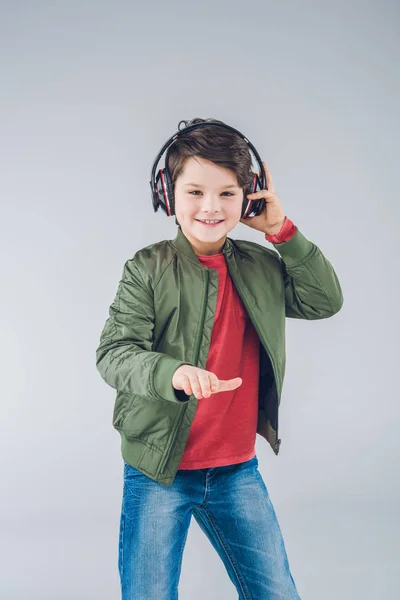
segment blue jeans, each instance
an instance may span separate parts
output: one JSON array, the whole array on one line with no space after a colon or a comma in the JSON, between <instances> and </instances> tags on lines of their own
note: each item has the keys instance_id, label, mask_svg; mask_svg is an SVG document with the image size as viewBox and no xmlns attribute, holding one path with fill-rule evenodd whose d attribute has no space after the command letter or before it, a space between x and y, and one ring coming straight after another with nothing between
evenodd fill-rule
<instances>
[{"instance_id":1,"label":"blue jeans","mask_svg":"<svg viewBox=\"0 0 400 600\"><path fill-rule=\"evenodd\" d=\"M192 515L207 536L225 565L226 570L239 595L239 600L300 600L290 569L282 535L268 492L258 468L258 460L256 456L246 462L211 468L192 470L179 470L171 486L166 486L154 481L124 461L124 480L120 523L118 564L123 600L177 600L183 552Z\"/></svg>"}]
</instances>

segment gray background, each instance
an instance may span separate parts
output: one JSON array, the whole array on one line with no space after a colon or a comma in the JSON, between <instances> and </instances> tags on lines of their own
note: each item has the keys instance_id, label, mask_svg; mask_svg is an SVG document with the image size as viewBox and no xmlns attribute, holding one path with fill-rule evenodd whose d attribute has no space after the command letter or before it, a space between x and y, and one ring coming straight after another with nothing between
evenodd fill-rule
<instances>
[{"instance_id":1,"label":"gray background","mask_svg":"<svg viewBox=\"0 0 400 600\"><path fill-rule=\"evenodd\" d=\"M277 458L263 438L256 437L260 467L283 531L294 579L303 600L398 598L399 502L398 285L399 194L398 190L399 136L399 5L395 2L201 2L75 2L0 2L1 298L1 554L1 600L118 600L117 552L122 476L119 435L111 426L114 390L105 384L95 369L95 350L126 260L144 245L176 236L175 220L152 210L149 185L150 168L157 152L182 119L216 117L237 128L250 139L269 166L284 211L310 240L317 244L336 269L346 298L340 314L318 322L287 320L287 369L281 407L281 451ZM183 560L180 599L232 599L238 596L211 544L193 519ZM259 233L240 223L229 236L268 244Z\"/></svg>"}]
</instances>

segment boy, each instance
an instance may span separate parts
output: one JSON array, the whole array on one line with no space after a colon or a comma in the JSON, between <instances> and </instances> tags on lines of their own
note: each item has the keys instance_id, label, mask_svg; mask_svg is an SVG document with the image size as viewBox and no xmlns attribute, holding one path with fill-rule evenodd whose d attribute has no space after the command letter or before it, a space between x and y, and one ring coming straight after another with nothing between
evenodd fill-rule
<instances>
[{"instance_id":1,"label":"boy","mask_svg":"<svg viewBox=\"0 0 400 600\"><path fill-rule=\"evenodd\" d=\"M165 161L173 183L163 182L170 214L174 215L178 230L175 240L164 240L141 249L127 262L96 352L96 366L106 382L117 390L112 425L119 431L125 468L119 539L119 570L123 600L172 600L177 598L182 556L192 515L209 538L225 567L241 599L296 600L300 598L290 571L282 534L265 484L259 471L255 448L256 432L267 440L277 455L279 451L278 411L285 369L285 318L324 319L339 312L344 300L335 271L319 249L285 216L265 162L266 188L250 194L251 158L246 141L227 130L197 118L188 124L204 123L177 138L168 150ZM228 233L240 222L260 231L260 244L228 238ZM252 200L264 198L265 206L258 215L242 219L245 196ZM265 247L263 239L271 241L278 252Z\"/></svg>"}]
</instances>

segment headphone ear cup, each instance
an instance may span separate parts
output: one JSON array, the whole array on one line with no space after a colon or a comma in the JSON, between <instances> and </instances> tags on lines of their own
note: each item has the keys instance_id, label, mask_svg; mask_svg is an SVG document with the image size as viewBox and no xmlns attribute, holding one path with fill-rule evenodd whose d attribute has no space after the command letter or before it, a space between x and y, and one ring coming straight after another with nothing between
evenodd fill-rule
<instances>
[{"instance_id":1,"label":"headphone ear cup","mask_svg":"<svg viewBox=\"0 0 400 600\"><path fill-rule=\"evenodd\" d=\"M255 209L259 202L258 200L251 200L247 198L247 194L252 194L261 189L261 182L257 174L253 173L253 179L250 185L245 192L243 200L241 218L245 218L255 211Z\"/></svg>"},{"instance_id":2,"label":"headphone ear cup","mask_svg":"<svg viewBox=\"0 0 400 600\"><path fill-rule=\"evenodd\" d=\"M163 171L165 184L167 192L167 196L168 204L169 209L168 216L175 215L175 210L174 193L172 179L168 166L163 169Z\"/></svg>"},{"instance_id":3,"label":"headphone ear cup","mask_svg":"<svg viewBox=\"0 0 400 600\"><path fill-rule=\"evenodd\" d=\"M253 204L252 211L253 209L254 216L259 216L257 215L261 214L264 209L266 202L264 198L261 198L254 201ZM261 179L259 175L255 175L255 187L254 192L256 192L262 190L262 183Z\"/></svg>"},{"instance_id":4,"label":"headphone ear cup","mask_svg":"<svg viewBox=\"0 0 400 600\"><path fill-rule=\"evenodd\" d=\"M159 170L156 177L155 182L155 191L157 198L158 204L165 213L169 216L175 213L171 211L174 209L173 189L172 182L168 168L164 168Z\"/></svg>"},{"instance_id":5,"label":"headphone ear cup","mask_svg":"<svg viewBox=\"0 0 400 600\"><path fill-rule=\"evenodd\" d=\"M255 174L253 182L254 185L253 186L254 188L253 193L261 190L262 189L262 185L261 180L258 174Z\"/></svg>"}]
</instances>

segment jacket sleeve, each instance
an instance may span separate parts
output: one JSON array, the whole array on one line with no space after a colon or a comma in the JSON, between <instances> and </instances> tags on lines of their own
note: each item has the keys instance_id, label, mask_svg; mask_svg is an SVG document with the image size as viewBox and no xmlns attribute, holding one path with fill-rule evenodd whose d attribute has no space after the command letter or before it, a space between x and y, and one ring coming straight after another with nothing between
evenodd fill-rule
<instances>
[{"instance_id":1,"label":"jacket sleeve","mask_svg":"<svg viewBox=\"0 0 400 600\"><path fill-rule=\"evenodd\" d=\"M285 243L273 244L280 255L280 259L285 292L285 311L287 317L313 320L331 317L339 311L343 304L343 295L338 278L331 264L316 245L309 240L297 229L295 235Z\"/></svg>"},{"instance_id":2,"label":"jacket sleeve","mask_svg":"<svg viewBox=\"0 0 400 600\"><path fill-rule=\"evenodd\" d=\"M133 258L125 263L115 298L109 309L109 316L100 335L100 343L96 351L96 366L103 379L112 387L120 391L178 402L189 400L189 396L182 391L175 390L172 385L172 375L180 365L187 363L162 353L152 351L155 316L154 309L153 291L150 284L145 282Z\"/></svg>"}]
</instances>

